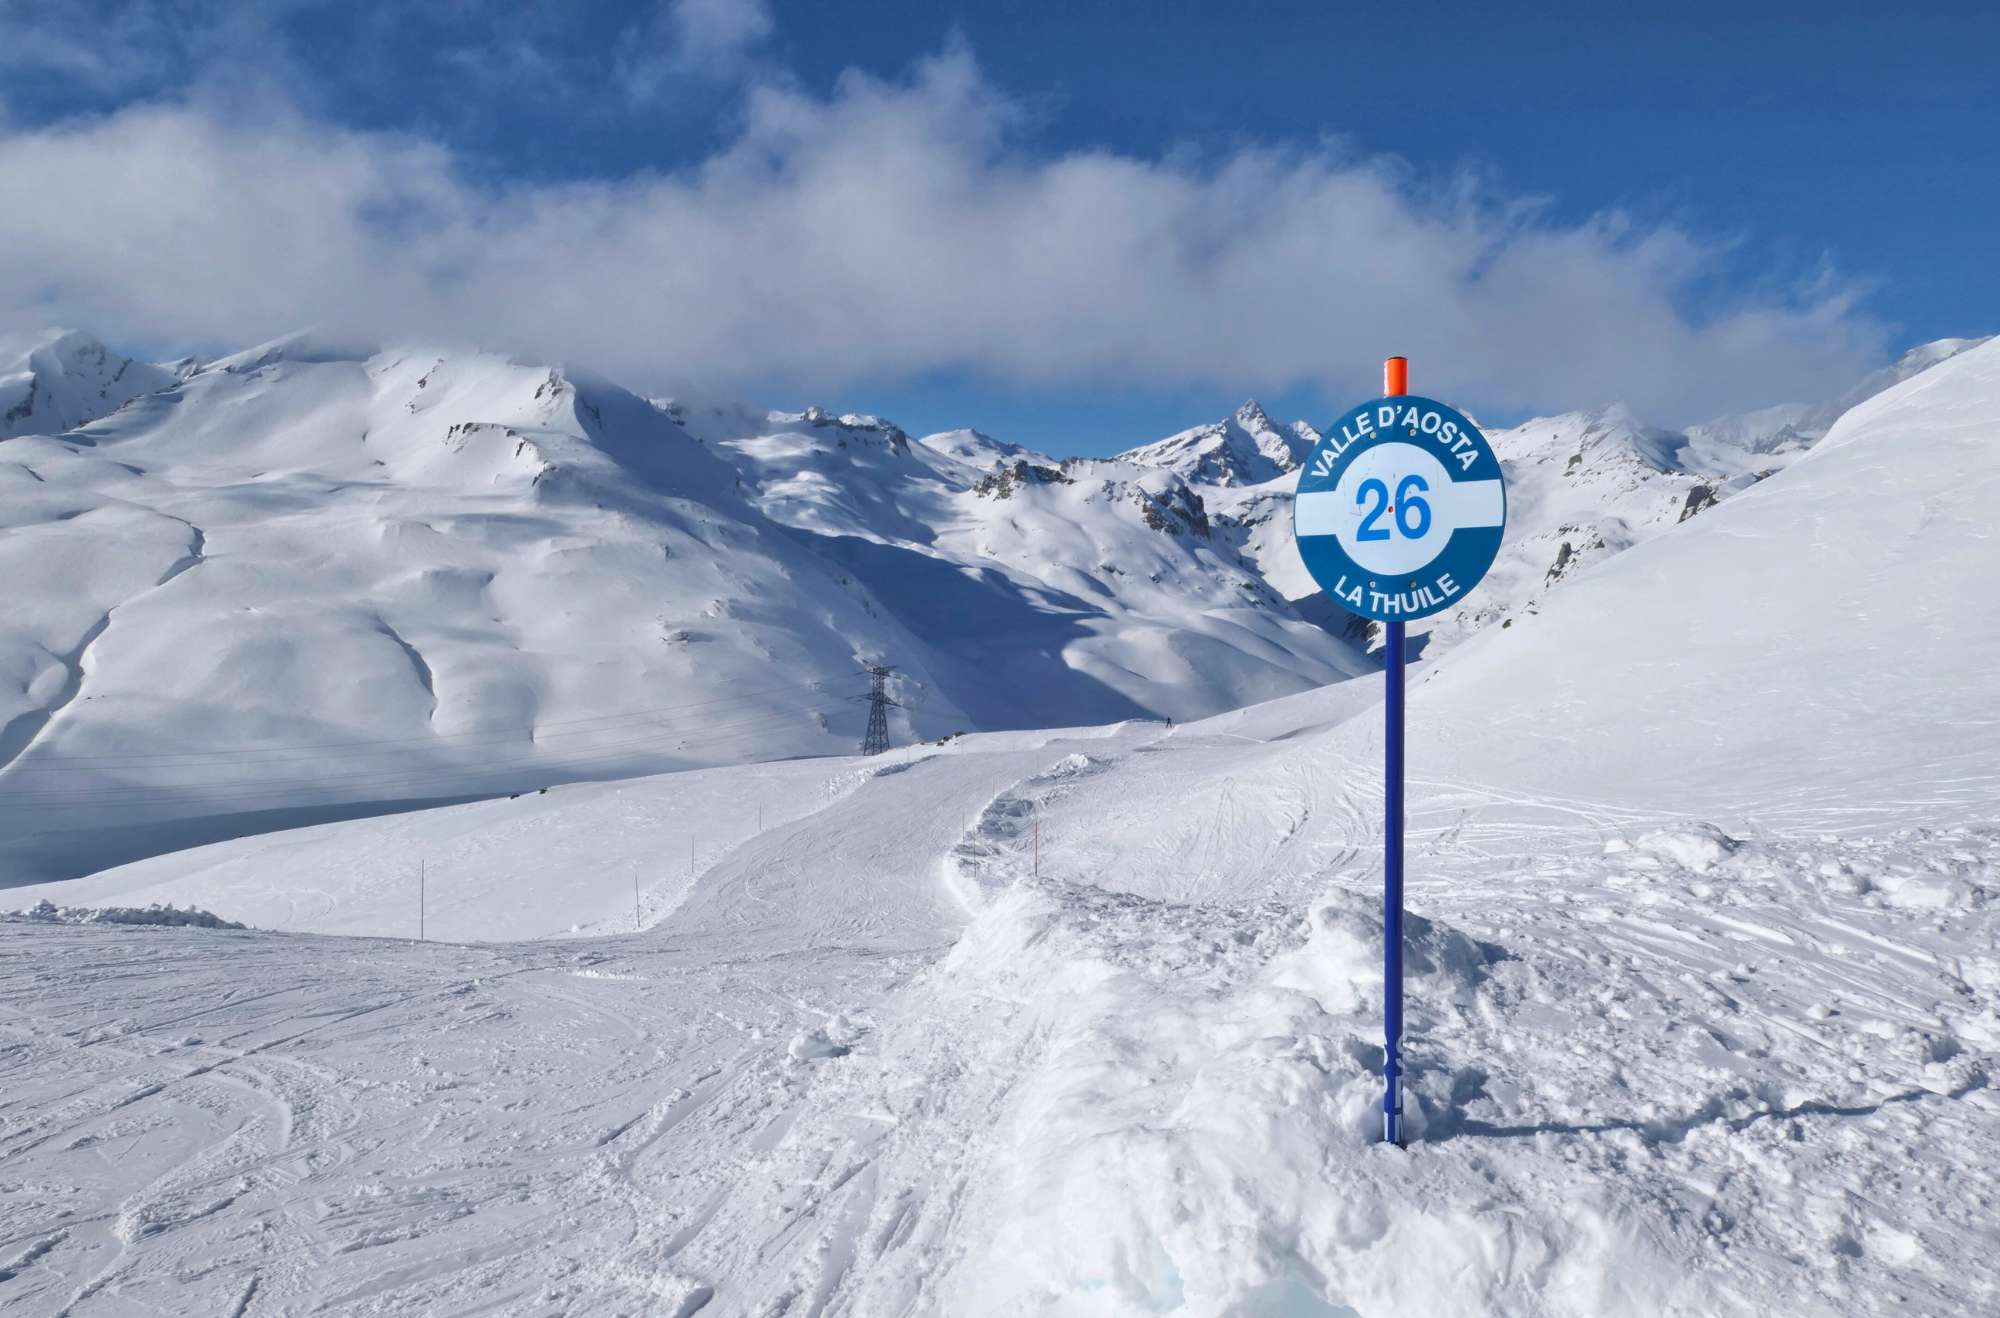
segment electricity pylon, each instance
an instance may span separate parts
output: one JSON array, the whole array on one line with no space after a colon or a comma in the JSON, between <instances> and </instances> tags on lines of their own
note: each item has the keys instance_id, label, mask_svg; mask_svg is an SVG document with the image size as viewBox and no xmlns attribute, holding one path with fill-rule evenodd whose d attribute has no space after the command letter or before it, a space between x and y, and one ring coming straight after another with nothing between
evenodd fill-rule
<instances>
[{"instance_id":1,"label":"electricity pylon","mask_svg":"<svg viewBox=\"0 0 2000 1318\"><path fill-rule=\"evenodd\" d=\"M892 666L873 665L863 669L871 678L871 690L868 696L855 698L869 701L869 720L860 751L864 757L884 753L889 747L887 708L902 706L890 699L886 690L886 679L895 671Z\"/></svg>"}]
</instances>

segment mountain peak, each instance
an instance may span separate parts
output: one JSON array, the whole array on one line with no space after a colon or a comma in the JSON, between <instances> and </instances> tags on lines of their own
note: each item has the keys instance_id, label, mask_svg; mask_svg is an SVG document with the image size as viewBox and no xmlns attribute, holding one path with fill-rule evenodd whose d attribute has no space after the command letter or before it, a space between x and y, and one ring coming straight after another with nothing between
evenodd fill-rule
<instances>
[{"instance_id":1,"label":"mountain peak","mask_svg":"<svg viewBox=\"0 0 2000 1318\"><path fill-rule=\"evenodd\" d=\"M71 329L56 328L0 337L0 439L25 434L54 434L80 427L118 410L136 397L172 386L178 379L171 371L118 354L89 333Z\"/></svg>"},{"instance_id":2,"label":"mountain peak","mask_svg":"<svg viewBox=\"0 0 2000 1318\"><path fill-rule=\"evenodd\" d=\"M840 436L839 442L844 444L848 438L881 438L897 451L906 451L909 443L908 433L893 422L874 414L846 413L836 415L817 405L811 405L800 412L770 411L766 419L774 425L795 425L817 430L833 430Z\"/></svg>"},{"instance_id":3,"label":"mountain peak","mask_svg":"<svg viewBox=\"0 0 2000 1318\"><path fill-rule=\"evenodd\" d=\"M1257 400L1252 398L1240 405L1233 414L1233 421L1247 429L1277 429L1276 424Z\"/></svg>"},{"instance_id":4,"label":"mountain peak","mask_svg":"<svg viewBox=\"0 0 2000 1318\"><path fill-rule=\"evenodd\" d=\"M1260 484L1300 467L1314 443L1295 427L1280 427L1256 399L1248 399L1226 419L1197 426L1151 444L1140 446L1118 455L1121 460L1170 470L1190 483L1229 486Z\"/></svg>"}]
</instances>

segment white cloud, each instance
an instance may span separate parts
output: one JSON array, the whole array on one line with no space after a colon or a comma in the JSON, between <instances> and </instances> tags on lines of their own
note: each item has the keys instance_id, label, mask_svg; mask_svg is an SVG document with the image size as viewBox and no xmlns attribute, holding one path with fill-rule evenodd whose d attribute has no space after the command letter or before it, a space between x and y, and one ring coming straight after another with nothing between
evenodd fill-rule
<instances>
[{"instance_id":1,"label":"white cloud","mask_svg":"<svg viewBox=\"0 0 2000 1318\"><path fill-rule=\"evenodd\" d=\"M690 62L731 58L768 38L774 29L767 0L678 0L672 6L673 22Z\"/></svg>"},{"instance_id":2,"label":"white cloud","mask_svg":"<svg viewBox=\"0 0 2000 1318\"><path fill-rule=\"evenodd\" d=\"M1571 226L1549 223L1535 206L1458 178L1428 181L1395 164L1334 150L1245 150L1210 160L1084 152L1044 158L1015 147L1016 112L963 51L948 51L893 84L849 73L828 99L768 86L751 91L739 137L697 169L562 186L482 183L444 148L412 138L342 130L275 106L253 115L196 102L143 107L47 129L0 131L0 323L81 323L106 336L163 344L241 344L313 321L387 334L444 334L588 364L642 388L793 380L801 392L935 369L968 369L1024 385L1221 386L1246 393L1316 382L1343 394L1369 388L1385 351L1411 354L1419 387L1488 408L1534 408L1622 398L1662 421L1838 391L1882 356L1883 333L1837 284L1748 297L1702 318L1684 308L1724 255L1674 228L1638 228L1612 214Z\"/></svg>"},{"instance_id":3,"label":"white cloud","mask_svg":"<svg viewBox=\"0 0 2000 1318\"><path fill-rule=\"evenodd\" d=\"M617 63L619 77L631 101L643 103L661 98L677 78L725 81L739 77L749 69L752 52L770 37L775 27L767 0L660 0L648 22L624 33Z\"/></svg>"}]
</instances>

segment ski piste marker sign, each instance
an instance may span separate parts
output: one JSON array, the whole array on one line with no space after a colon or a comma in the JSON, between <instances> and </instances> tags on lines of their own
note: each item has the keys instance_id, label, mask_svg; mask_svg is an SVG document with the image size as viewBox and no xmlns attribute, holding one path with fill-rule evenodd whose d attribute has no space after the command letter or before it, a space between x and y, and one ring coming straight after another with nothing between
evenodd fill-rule
<instances>
[{"instance_id":1,"label":"ski piste marker sign","mask_svg":"<svg viewBox=\"0 0 2000 1318\"><path fill-rule=\"evenodd\" d=\"M1433 399L1404 395L1379 398L1352 409L1327 428L1302 469L1294 505L1295 534L1300 555L1311 576L1343 609L1377 621L1408 621L1429 616L1458 603L1485 575L1498 553L1506 519L1506 497L1499 460L1478 428L1460 412Z\"/></svg>"},{"instance_id":2,"label":"ski piste marker sign","mask_svg":"<svg viewBox=\"0 0 2000 1318\"><path fill-rule=\"evenodd\" d=\"M1408 359L1398 356L1384 362L1384 397L1355 408L1326 429L1301 474L1295 501L1295 540L1312 577L1346 609L1382 623L1384 671L1384 780L1383 852L1384 970L1383 1139L1399 1147L1404 1144L1403 1033L1404 984L1405 728L1408 623L1453 605L1483 577L1497 554L1505 524L1505 491L1498 457L1468 418L1437 401L1408 395Z\"/></svg>"}]
</instances>

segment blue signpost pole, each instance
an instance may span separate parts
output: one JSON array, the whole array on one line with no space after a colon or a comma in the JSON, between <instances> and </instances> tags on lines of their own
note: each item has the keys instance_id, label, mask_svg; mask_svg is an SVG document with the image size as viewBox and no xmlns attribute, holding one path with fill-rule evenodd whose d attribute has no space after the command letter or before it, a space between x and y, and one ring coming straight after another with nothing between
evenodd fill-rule
<instances>
[{"instance_id":1,"label":"blue signpost pole","mask_svg":"<svg viewBox=\"0 0 2000 1318\"><path fill-rule=\"evenodd\" d=\"M1384 815L1385 1055L1384 1140L1402 1146L1401 1075L1400 1045L1403 1021L1403 920L1405 624L1400 621L1385 622L1385 811Z\"/></svg>"},{"instance_id":2,"label":"blue signpost pole","mask_svg":"<svg viewBox=\"0 0 2000 1318\"><path fill-rule=\"evenodd\" d=\"M1403 1021L1403 933L1404 787L1405 623L1398 620L1385 621L1385 703L1384 920L1384 1138L1387 1143L1403 1146L1400 1049ZM1392 356L1384 363L1385 396L1407 395L1407 359Z\"/></svg>"}]
</instances>

